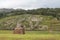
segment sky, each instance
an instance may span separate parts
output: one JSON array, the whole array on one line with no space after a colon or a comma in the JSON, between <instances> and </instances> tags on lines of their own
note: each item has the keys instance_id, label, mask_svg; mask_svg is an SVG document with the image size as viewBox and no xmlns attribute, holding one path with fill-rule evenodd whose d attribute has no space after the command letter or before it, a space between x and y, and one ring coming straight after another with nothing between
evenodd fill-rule
<instances>
[{"instance_id":1,"label":"sky","mask_svg":"<svg viewBox=\"0 0 60 40\"><path fill-rule=\"evenodd\" d=\"M60 8L60 0L0 0L0 8L18 8L25 9L29 9L42 8Z\"/></svg>"}]
</instances>

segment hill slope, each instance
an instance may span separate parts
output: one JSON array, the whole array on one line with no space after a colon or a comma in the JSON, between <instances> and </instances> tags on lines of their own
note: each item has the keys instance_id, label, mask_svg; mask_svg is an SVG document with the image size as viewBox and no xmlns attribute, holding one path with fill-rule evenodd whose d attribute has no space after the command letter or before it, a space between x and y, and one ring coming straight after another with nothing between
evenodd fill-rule
<instances>
[{"instance_id":1,"label":"hill slope","mask_svg":"<svg viewBox=\"0 0 60 40\"><path fill-rule=\"evenodd\" d=\"M56 30L59 29L60 29L59 25L60 27L60 24L57 19L52 17L53 16L48 16L36 15L24 14L25 15L20 15L7 17L0 19L0 29L11 29L11 30L15 28L17 25L16 25L18 22L23 25L25 26L26 30L32 30L30 29L35 30L47 30L47 28L50 28L48 27L53 26L54 30L56 29ZM55 28L56 25L57 29ZM56 24L55 25L55 23L56 23ZM53 25L52 26L52 24L53 24Z\"/></svg>"}]
</instances>

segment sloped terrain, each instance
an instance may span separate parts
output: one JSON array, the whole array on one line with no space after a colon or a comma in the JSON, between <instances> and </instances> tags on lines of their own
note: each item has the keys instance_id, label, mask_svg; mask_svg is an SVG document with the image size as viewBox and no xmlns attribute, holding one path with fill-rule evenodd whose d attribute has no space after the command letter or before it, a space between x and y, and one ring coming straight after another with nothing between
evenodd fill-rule
<instances>
[{"instance_id":1,"label":"sloped terrain","mask_svg":"<svg viewBox=\"0 0 60 40\"><path fill-rule=\"evenodd\" d=\"M11 30L14 29L16 27L16 25L18 22L26 27L27 30L31 30L32 29L32 30L47 30L47 28L53 26L53 29L54 27L57 27L57 30L59 28L60 24L59 21L55 18L51 16L43 16L43 15L30 15L30 14L27 14L26 15L24 14L25 15L9 16L9 17L5 17L5 18L0 19L0 29L11 29ZM56 23L55 25L54 23ZM58 25L59 25L59 26ZM58 26L58 27L57 26ZM56 29L56 28L55 29Z\"/></svg>"}]
</instances>

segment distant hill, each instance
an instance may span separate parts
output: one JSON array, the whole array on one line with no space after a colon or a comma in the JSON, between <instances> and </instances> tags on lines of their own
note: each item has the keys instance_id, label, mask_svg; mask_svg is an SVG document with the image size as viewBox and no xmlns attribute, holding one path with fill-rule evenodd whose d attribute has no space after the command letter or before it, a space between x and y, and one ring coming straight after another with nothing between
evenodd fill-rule
<instances>
[{"instance_id":1,"label":"distant hill","mask_svg":"<svg viewBox=\"0 0 60 40\"><path fill-rule=\"evenodd\" d=\"M18 22L23 25L25 26L26 30L48 30L46 29L52 27L53 31L54 30L60 30L60 8L41 8L29 10L19 9L9 9L3 8L1 9L0 10L0 29L10 29L11 30L15 28L17 23ZM30 20L30 18L31 18L31 19ZM58 29L56 29L56 28L57 28Z\"/></svg>"},{"instance_id":2,"label":"distant hill","mask_svg":"<svg viewBox=\"0 0 60 40\"><path fill-rule=\"evenodd\" d=\"M14 10L15 9L12 9L2 8L1 7L0 12L10 12Z\"/></svg>"}]
</instances>

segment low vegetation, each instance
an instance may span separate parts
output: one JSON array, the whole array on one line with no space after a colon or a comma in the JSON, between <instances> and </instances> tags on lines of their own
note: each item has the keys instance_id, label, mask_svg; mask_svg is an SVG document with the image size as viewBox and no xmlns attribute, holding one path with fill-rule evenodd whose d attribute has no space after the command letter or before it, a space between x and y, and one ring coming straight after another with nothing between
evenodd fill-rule
<instances>
[{"instance_id":1,"label":"low vegetation","mask_svg":"<svg viewBox=\"0 0 60 40\"><path fill-rule=\"evenodd\" d=\"M60 34L52 34L47 32L39 31L26 31L26 34L22 35L23 34L13 34L13 31L9 30L0 30L0 40L60 40Z\"/></svg>"}]
</instances>

